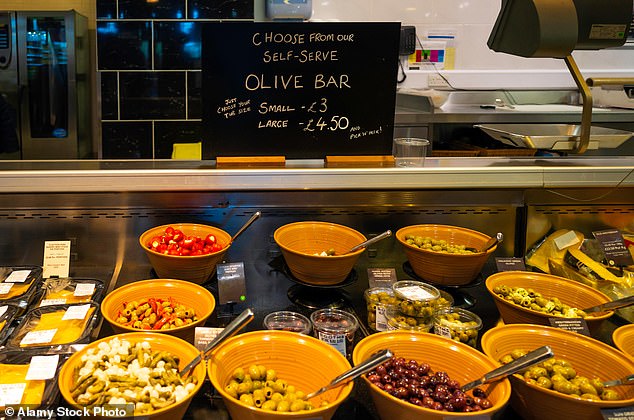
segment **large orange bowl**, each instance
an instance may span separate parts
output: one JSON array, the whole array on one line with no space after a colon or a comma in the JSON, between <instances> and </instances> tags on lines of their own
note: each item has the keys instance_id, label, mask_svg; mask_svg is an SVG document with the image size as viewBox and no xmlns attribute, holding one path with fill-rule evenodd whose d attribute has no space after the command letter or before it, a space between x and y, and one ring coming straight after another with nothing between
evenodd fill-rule
<instances>
[{"instance_id":1,"label":"large orange bowl","mask_svg":"<svg viewBox=\"0 0 634 420\"><path fill-rule=\"evenodd\" d=\"M401 244L414 273L422 279L433 284L451 286L465 285L473 281L479 274L492 253L496 250L497 245L483 253L460 254L454 253L443 253L417 247L408 243L405 238L410 235L428 237L437 240L445 240L448 244L461 245L481 249L491 237L483 233L462 227L432 224L422 224L403 227L396 232L396 238Z\"/></svg>"},{"instance_id":2,"label":"large orange bowl","mask_svg":"<svg viewBox=\"0 0 634 420\"><path fill-rule=\"evenodd\" d=\"M311 221L304 221L287 224L277 229L274 234L274 239L280 248L285 261L292 275L299 280L314 285L332 285L343 282L350 273L359 257L363 253L364 248L348 254L340 255L367 239L359 232L346 226L327 222ZM333 248L336 255L326 256L318 255Z\"/></svg>"},{"instance_id":3,"label":"large orange bowl","mask_svg":"<svg viewBox=\"0 0 634 420\"><path fill-rule=\"evenodd\" d=\"M634 358L634 324L628 324L622 326L615 329L612 335L613 342L617 348L629 356L629 357Z\"/></svg>"},{"instance_id":4,"label":"large orange bowl","mask_svg":"<svg viewBox=\"0 0 634 420\"><path fill-rule=\"evenodd\" d=\"M296 419L331 419L338 407L350 394L353 388L353 382L330 390L311 400L316 409L296 412L285 412L267 411L247 405L227 393L225 389L230 380L235 369L240 367L246 369L253 364L262 365L277 372L277 378L285 380L289 384L306 393L318 390L339 375L351 367L347 359L332 346L312 337L286 331L263 330L241 334L228 339L213 352L208 364L208 374L213 386L221 395L232 419L249 420L265 420L285 418ZM329 401L326 406L320 408L320 401Z\"/></svg>"},{"instance_id":5,"label":"large orange bowl","mask_svg":"<svg viewBox=\"0 0 634 420\"><path fill-rule=\"evenodd\" d=\"M148 280L138 281L116 288L105 297L101 305L101 312L103 316L110 324L115 333L119 333L139 331L146 331L130 326L126 326L116 322L117 317L125 302L139 301L150 298L159 298L166 299L173 298L176 302L194 310L198 319L191 323L176 328L164 330L157 330L152 332L169 334L183 339L193 344L195 328L199 326L203 326L215 308L215 299L212 293L203 287L187 281L168 279L152 279Z\"/></svg>"},{"instance_id":6,"label":"large orange bowl","mask_svg":"<svg viewBox=\"0 0 634 420\"><path fill-rule=\"evenodd\" d=\"M75 409L82 411L83 407L75 402L71 391L74 385L75 368L81 366L83 357L92 349L97 349L101 343L106 343L116 337L122 340L126 340L133 344L140 342L145 342L149 343L153 351L165 351L179 358L179 370L200 353L194 346L176 337L164 334L155 334L147 332L135 332L106 337L91 343L75 353L65 362L60 371L58 379L58 385L62 395L66 402ZM141 417L153 420L171 420L183 418L193 397L200 391L206 376L205 366L201 363L193 369L190 375L194 375L197 381L196 386L189 394L187 398L168 406L154 411Z\"/></svg>"},{"instance_id":7,"label":"large orange bowl","mask_svg":"<svg viewBox=\"0 0 634 420\"><path fill-rule=\"evenodd\" d=\"M231 235L222 229L207 225L191 223L175 223L167 225L158 226L145 231L139 238L139 242L159 278L169 278L190 281L199 284L205 283L215 273L217 264L222 261L231 244ZM182 256L166 255L150 250L146 244L153 238L162 235L169 226L180 230L186 235L196 236L203 239L210 234L215 235L218 241L225 245L223 249L210 254L194 256Z\"/></svg>"},{"instance_id":8,"label":"large orange bowl","mask_svg":"<svg viewBox=\"0 0 634 420\"><path fill-rule=\"evenodd\" d=\"M407 360L414 360L428 363L434 371L446 371L451 378L463 384L476 380L497 367L497 364L480 352L469 346L438 335L419 332L397 331L387 331L370 335L359 342L352 353L355 366L381 349L390 349L396 357L403 357ZM489 417L503 408L507 403L511 394L511 386L507 378L481 387L487 394L493 404L491 408L476 412L449 412L420 407L392 396L374 385L363 375L364 380L369 387L372 399L382 420L403 420L426 419L441 420L450 418Z\"/></svg>"},{"instance_id":9,"label":"large orange bowl","mask_svg":"<svg viewBox=\"0 0 634 420\"><path fill-rule=\"evenodd\" d=\"M545 345L551 346L555 358L568 360L578 374L589 378L598 377L602 380L607 380L621 378L634 372L634 361L626 357L619 351L599 341L580 334L547 326L520 324L496 327L484 333L481 340L482 349L492 359L497 361L505 355L516 349L532 350ZM634 386L621 386L612 388L624 397L620 401L593 401L585 400L527 383L522 379L512 375L511 380L513 390L510 402L515 411L527 420L539 420L547 418L562 420L581 420L602 419L601 409L632 406L634 402Z\"/></svg>"},{"instance_id":10,"label":"large orange bowl","mask_svg":"<svg viewBox=\"0 0 634 420\"><path fill-rule=\"evenodd\" d=\"M488 277L485 283L487 289L492 296L504 322L508 324L523 323L528 324L549 325L549 314L521 306L505 299L494 292L494 287L505 285L511 287L521 287L525 289L531 289L542 294L547 299L557 298L564 304L581 309L590 307L612 301L607 295L591 287L572 280L547 274L522 271L507 271L494 274ZM590 331L596 331L604 321L613 315L613 311L603 313L589 314L585 319Z\"/></svg>"}]
</instances>

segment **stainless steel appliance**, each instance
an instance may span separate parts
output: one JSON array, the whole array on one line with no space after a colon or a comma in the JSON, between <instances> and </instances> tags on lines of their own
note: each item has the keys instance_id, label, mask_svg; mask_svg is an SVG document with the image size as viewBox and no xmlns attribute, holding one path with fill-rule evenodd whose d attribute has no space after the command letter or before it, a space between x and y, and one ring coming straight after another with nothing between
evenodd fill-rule
<instances>
[{"instance_id":1,"label":"stainless steel appliance","mask_svg":"<svg viewBox=\"0 0 634 420\"><path fill-rule=\"evenodd\" d=\"M0 11L0 159L73 159L89 157L91 150L91 141L88 132L89 115L88 80L88 54L87 19L74 11Z\"/></svg>"}]
</instances>

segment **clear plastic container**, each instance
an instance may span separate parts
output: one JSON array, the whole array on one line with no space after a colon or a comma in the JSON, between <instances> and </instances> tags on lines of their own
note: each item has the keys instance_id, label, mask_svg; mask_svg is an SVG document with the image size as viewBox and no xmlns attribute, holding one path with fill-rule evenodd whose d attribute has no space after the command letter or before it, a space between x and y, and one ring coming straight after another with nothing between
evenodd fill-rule
<instances>
[{"instance_id":1,"label":"clear plastic container","mask_svg":"<svg viewBox=\"0 0 634 420\"><path fill-rule=\"evenodd\" d=\"M12 325L14 320L19 316L21 312L19 307L13 304L0 304L0 346L2 346L9 334L12 330Z\"/></svg>"},{"instance_id":2,"label":"clear plastic container","mask_svg":"<svg viewBox=\"0 0 634 420\"><path fill-rule=\"evenodd\" d=\"M73 278L67 277L65 278L48 278L43 281L41 290L37 296L37 306L45 306L61 304L65 304L86 303L91 301L100 302L104 291L104 282L98 279L90 278Z\"/></svg>"},{"instance_id":3,"label":"clear plastic container","mask_svg":"<svg viewBox=\"0 0 634 420\"><path fill-rule=\"evenodd\" d=\"M402 315L421 319L424 324L432 322L434 313L435 313L440 296L440 291L433 286L423 282L410 280L396 281L392 286L395 296L399 299L398 308Z\"/></svg>"},{"instance_id":4,"label":"clear plastic container","mask_svg":"<svg viewBox=\"0 0 634 420\"><path fill-rule=\"evenodd\" d=\"M35 348L54 347L87 342L94 327L99 319L99 306L95 301L84 304L66 305L55 305L40 307L27 312L17 328L10 336L7 342L7 347L14 348Z\"/></svg>"},{"instance_id":5,"label":"clear plastic container","mask_svg":"<svg viewBox=\"0 0 634 420\"><path fill-rule=\"evenodd\" d=\"M39 266L0 266L0 304L11 302L18 304L22 308L26 308L31 301L38 286L42 278L43 269Z\"/></svg>"},{"instance_id":6,"label":"clear plastic container","mask_svg":"<svg viewBox=\"0 0 634 420\"><path fill-rule=\"evenodd\" d=\"M386 310L387 325L387 329L391 331L394 330L404 330L422 332L429 332L433 325L432 323L433 319L426 317L418 317L408 316L404 314L396 307L391 307Z\"/></svg>"},{"instance_id":7,"label":"clear plastic container","mask_svg":"<svg viewBox=\"0 0 634 420\"><path fill-rule=\"evenodd\" d=\"M366 302L368 324L369 328L375 331L384 331L388 330L386 312L387 308L398 304L398 301L391 288L380 287L368 288L364 293L364 297Z\"/></svg>"},{"instance_id":8,"label":"clear plastic container","mask_svg":"<svg viewBox=\"0 0 634 420\"><path fill-rule=\"evenodd\" d=\"M265 329L272 330L281 330L295 332L310 335L312 328L311 323L309 319L303 315L292 311L278 311L269 314L264 318L263 325Z\"/></svg>"},{"instance_id":9,"label":"clear plastic container","mask_svg":"<svg viewBox=\"0 0 634 420\"><path fill-rule=\"evenodd\" d=\"M313 327L315 337L333 346L345 357L349 359L351 358L354 345L354 337L359 325L356 317L350 313L337 309L327 308L317 310L312 313L310 317Z\"/></svg>"},{"instance_id":10,"label":"clear plastic container","mask_svg":"<svg viewBox=\"0 0 634 420\"><path fill-rule=\"evenodd\" d=\"M466 344L472 347L476 347L479 331L482 327L482 322L479 316L474 313L464 309L458 308L446 308L437 312L434 318L434 333Z\"/></svg>"}]
</instances>

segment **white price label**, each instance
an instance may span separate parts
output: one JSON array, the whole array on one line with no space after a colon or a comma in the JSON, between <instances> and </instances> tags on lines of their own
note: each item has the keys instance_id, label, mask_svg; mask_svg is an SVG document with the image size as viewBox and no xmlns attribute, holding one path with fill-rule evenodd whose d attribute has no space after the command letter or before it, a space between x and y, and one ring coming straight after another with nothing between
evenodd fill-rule
<instances>
[{"instance_id":1,"label":"white price label","mask_svg":"<svg viewBox=\"0 0 634 420\"><path fill-rule=\"evenodd\" d=\"M6 305L0 307L0 318L5 314L8 309L8 306Z\"/></svg>"},{"instance_id":2,"label":"white price label","mask_svg":"<svg viewBox=\"0 0 634 420\"><path fill-rule=\"evenodd\" d=\"M78 297L83 296L92 296L95 290L95 284L93 283L78 283L75 288L74 295Z\"/></svg>"},{"instance_id":3,"label":"white price label","mask_svg":"<svg viewBox=\"0 0 634 420\"><path fill-rule=\"evenodd\" d=\"M4 295L9 293L14 284L15 283L0 283L0 295Z\"/></svg>"},{"instance_id":4,"label":"white price label","mask_svg":"<svg viewBox=\"0 0 634 420\"><path fill-rule=\"evenodd\" d=\"M398 292L406 298L410 300L416 301L421 300L428 300L434 298L434 296L423 288L419 286L408 286L406 287L398 288Z\"/></svg>"},{"instance_id":5,"label":"white price label","mask_svg":"<svg viewBox=\"0 0 634 420\"><path fill-rule=\"evenodd\" d=\"M329 344L339 351L344 357L347 357L346 346L346 335L325 333L319 331L319 339Z\"/></svg>"},{"instance_id":6,"label":"white price label","mask_svg":"<svg viewBox=\"0 0 634 420\"><path fill-rule=\"evenodd\" d=\"M59 355L52 355L48 356L32 356L29 367L25 379L28 380L46 380L54 378L56 375L57 368L59 361Z\"/></svg>"},{"instance_id":7,"label":"white price label","mask_svg":"<svg viewBox=\"0 0 634 420\"><path fill-rule=\"evenodd\" d=\"M17 405L21 403L24 392L26 387L26 383L14 383L10 384L0 384L0 406Z\"/></svg>"},{"instance_id":8,"label":"white price label","mask_svg":"<svg viewBox=\"0 0 634 420\"><path fill-rule=\"evenodd\" d=\"M29 331L23 338L20 343L21 345L44 344L50 343L58 330L59 329L48 329L50 330Z\"/></svg>"},{"instance_id":9,"label":"white price label","mask_svg":"<svg viewBox=\"0 0 634 420\"><path fill-rule=\"evenodd\" d=\"M434 334L442 336L448 338L452 338L451 334L451 330L449 327L441 325L435 325L434 328Z\"/></svg>"},{"instance_id":10,"label":"white price label","mask_svg":"<svg viewBox=\"0 0 634 420\"><path fill-rule=\"evenodd\" d=\"M5 282L16 283L22 283L26 281L31 272L31 270L15 270L17 271L12 271L10 275L5 279Z\"/></svg>"},{"instance_id":11,"label":"white price label","mask_svg":"<svg viewBox=\"0 0 634 420\"><path fill-rule=\"evenodd\" d=\"M558 237L554 240L554 244L555 244L558 250L562 250L578 243L579 239L573 230L571 230L566 233Z\"/></svg>"},{"instance_id":12,"label":"white price label","mask_svg":"<svg viewBox=\"0 0 634 420\"><path fill-rule=\"evenodd\" d=\"M86 304L84 305L78 305L69 307L62 318L62 320L84 320L90 308L91 304Z\"/></svg>"},{"instance_id":13,"label":"white price label","mask_svg":"<svg viewBox=\"0 0 634 420\"><path fill-rule=\"evenodd\" d=\"M376 327L377 331L384 331L388 330L387 318L386 313L386 307L382 305L377 305L376 308L375 315L376 323Z\"/></svg>"},{"instance_id":14,"label":"white price label","mask_svg":"<svg viewBox=\"0 0 634 420\"><path fill-rule=\"evenodd\" d=\"M64 304L66 303L66 299L62 298L57 298L59 299L46 299L42 300L39 306L41 307L55 305Z\"/></svg>"}]
</instances>

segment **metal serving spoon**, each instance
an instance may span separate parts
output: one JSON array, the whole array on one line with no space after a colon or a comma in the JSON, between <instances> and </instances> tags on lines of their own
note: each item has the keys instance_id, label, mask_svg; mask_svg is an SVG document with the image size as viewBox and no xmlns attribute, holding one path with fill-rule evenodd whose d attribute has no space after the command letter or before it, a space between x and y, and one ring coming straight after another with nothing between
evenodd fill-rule
<instances>
[{"instance_id":1,"label":"metal serving spoon","mask_svg":"<svg viewBox=\"0 0 634 420\"><path fill-rule=\"evenodd\" d=\"M256 220L261 216L261 212L257 210L249 219L232 237L230 242L232 243L237 237L241 234Z\"/></svg>"},{"instance_id":2,"label":"metal serving spoon","mask_svg":"<svg viewBox=\"0 0 634 420\"><path fill-rule=\"evenodd\" d=\"M623 298L591 307L583 309L584 312L589 313L600 312L604 312L618 309L633 305L634 305L634 296L630 296Z\"/></svg>"},{"instance_id":3,"label":"metal serving spoon","mask_svg":"<svg viewBox=\"0 0 634 420\"><path fill-rule=\"evenodd\" d=\"M518 358L512 362L502 366L489 372L482 377L474 381L468 383L462 386L461 390L465 392L473 388L489 382L496 381L504 378L519 371L529 367L542 361L553 357L553 352L549 346L543 346L530 352L523 356Z\"/></svg>"},{"instance_id":4,"label":"metal serving spoon","mask_svg":"<svg viewBox=\"0 0 634 420\"><path fill-rule=\"evenodd\" d=\"M338 376L325 386L316 391L310 393L305 396L305 400L308 400L328 390L346 383L373 369L391 358L393 355L389 348L376 353L358 365Z\"/></svg>"},{"instance_id":5,"label":"metal serving spoon","mask_svg":"<svg viewBox=\"0 0 634 420\"><path fill-rule=\"evenodd\" d=\"M368 246L388 237L392 235L391 229L386 231L376 236L358 244L351 248L347 251L343 253L337 255L345 255L353 252L357 250Z\"/></svg>"},{"instance_id":6,"label":"metal serving spoon","mask_svg":"<svg viewBox=\"0 0 634 420\"><path fill-rule=\"evenodd\" d=\"M498 232L495 236L490 238L481 248L482 249L477 249L473 247L467 247L464 249L471 251L475 253L484 253L503 241L504 237L504 235L500 232Z\"/></svg>"},{"instance_id":7,"label":"metal serving spoon","mask_svg":"<svg viewBox=\"0 0 634 420\"><path fill-rule=\"evenodd\" d=\"M186 377L192 369L202 361L224 340L234 335L238 331L248 324L254 317L253 309L247 308L224 328L207 346L204 350L185 366L180 372L180 377Z\"/></svg>"}]
</instances>

